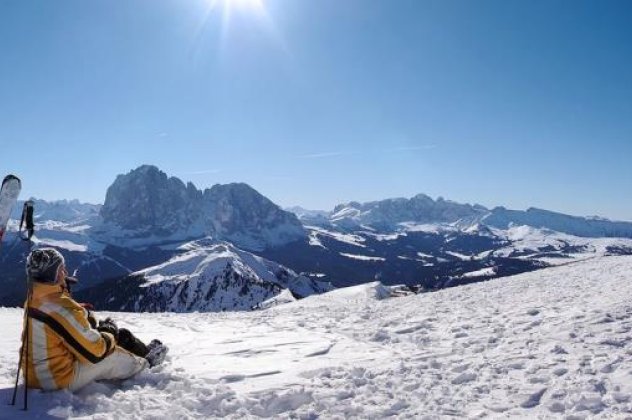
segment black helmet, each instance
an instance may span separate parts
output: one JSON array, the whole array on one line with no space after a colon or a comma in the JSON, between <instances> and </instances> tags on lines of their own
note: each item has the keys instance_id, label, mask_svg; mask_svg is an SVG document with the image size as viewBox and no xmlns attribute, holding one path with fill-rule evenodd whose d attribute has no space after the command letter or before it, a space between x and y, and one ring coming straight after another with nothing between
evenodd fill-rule
<instances>
[{"instance_id":1,"label":"black helmet","mask_svg":"<svg viewBox=\"0 0 632 420\"><path fill-rule=\"evenodd\" d=\"M40 248L32 251L27 258L26 265L26 272L29 279L35 281L43 283L55 283L60 266L65 264L64 258L60 252L52 248Z\"/></svg>"}]
</instances>

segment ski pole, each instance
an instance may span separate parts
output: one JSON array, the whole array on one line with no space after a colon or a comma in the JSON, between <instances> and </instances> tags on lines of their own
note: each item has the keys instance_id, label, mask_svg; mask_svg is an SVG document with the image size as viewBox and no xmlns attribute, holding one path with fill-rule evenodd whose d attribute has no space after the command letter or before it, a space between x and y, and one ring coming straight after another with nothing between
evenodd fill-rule
<instances>
[{"instance_id":1,"label":"ski pole","mask_svg":"<svg viewBox=\"0 0 632 420\"><path fill-rule=\"evenodd\" d=\"M26 319L24 325L24 330L22 334L21 345L20 350L19 361L17 371L11 405L15 405L16 403L17 392L20 374L22 365L24 350L25 337L27 334L28 323ZM25 310L27 319L28 319L28 314Z\"/></svg>"},{"instance_id":2,"label":"ski pole","mask_svg":"<svg viewBox=\"0 0 632 420\"><path fill-rule=\"evenodd\" d=\"M27 297L26 308L27 318L26 322L27 326L26 331L27 331L26 338L26 361L25 365L24 396L24 411L28 411L28 387L29 371L28 367L29 363L28 357L30 338L29 330L30 326L30 314L29 316L30 303L32 298L33 288L33 284L30 276L27 280Z\"/></svg>"},{"instance_id":3,"label":"ski pole","mask_svg":"<svg viewBox=\"0 0 632 420\"><path fill-rule=\"evenodd\" d=\"M11 405L15 405L16 403L17 391L19 382L19 378L22 367L22 362L25 361L25 367L24 372L25 376L24 387L24 411L27 411L28 407L28 356L29 336L30 318L28 311L32 294L32 284L29 278L27 281L27 297L25 305L25 314L26 318L24 324L24 328L22 336L19 360ZM26 353L26 356L23 354Z\"/></svg>"},{"instance_id":4,"label":"ski pole","mask_svg":"<svg viewBox=\"0 0 632 420\"><path fill-rule=\"evenodd\" d=\"M28 316L28 311L27 314L27 325L26 348L26 365L25 369L24 392L24 411L28 411L28 379L29 375L28 362L28 357L29 337L28 330L30 322L30 320L29 322L30 316ZM27 304L27 311L28 309L28 302Z\"/></svg>"}]
</instances>

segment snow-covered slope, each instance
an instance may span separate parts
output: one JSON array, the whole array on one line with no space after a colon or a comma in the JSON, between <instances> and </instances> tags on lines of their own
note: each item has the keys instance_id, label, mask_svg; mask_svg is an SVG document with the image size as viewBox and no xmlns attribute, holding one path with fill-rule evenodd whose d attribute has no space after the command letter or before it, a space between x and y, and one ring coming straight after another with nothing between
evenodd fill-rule
<instances>
[{"instance_id":1,"label":"snow-covered slope","mask_svg":"<svg viewBox=\"0 0 632 420\"><path fill-rule=\"evenodd\" d=\"M604 237L598 238L580 237L540 228L524 225L520 226L512 226L505 230L497 229L491 229L497 237L503 238L507 241L507 245L491 253L489 257L500 256L513 256L524 259L539 260L551 265L557 265L573 259L584 259L607 255L632 254L632 239L626 238L612 238Z\"/></svg>"},{"instance_id":2,"label":"snow-covered slope","mask_svg":"<svg viewBox=\"0 0 632 420\"><path fill-rule=\"evenodd\" d=\"M94 384L75 395L65 392L31 393L29 414L7 406L0 411L0 418L14 419L51 416L93 418L211 418L215 417L240 418L382 418L390 416L409 418L628 418L632 413L632 359L629 354L632 343L632 257L605 257L502 279L420 295L386 299L377 283L339 290L258 312L172 314L107 313L145 340L160 336L172 349L164 365L119 384ZM9 401L17 360L21 322L21 310L0 308L0 400Z\"/></svg>"},{"instance_id":3,"label":"snow-covered slope","mask_svg":"<svg viewBox=\"0 0 632 420\"><path fill-rule=\"evenodd\" d=\"M278 264L237 248L228 243L220 243L210 240L189 242L181 247L184 252L161 264L133 273L129 277L101 286L97 289L84 291L81 297L93 302L99 306L119 310L125 310L159 312L165 311L182 312L203 311L250 310L288 290L294 298L298 299L332 290L331 284L301 276L289 269Z\"/></svg>"}]
</instances>

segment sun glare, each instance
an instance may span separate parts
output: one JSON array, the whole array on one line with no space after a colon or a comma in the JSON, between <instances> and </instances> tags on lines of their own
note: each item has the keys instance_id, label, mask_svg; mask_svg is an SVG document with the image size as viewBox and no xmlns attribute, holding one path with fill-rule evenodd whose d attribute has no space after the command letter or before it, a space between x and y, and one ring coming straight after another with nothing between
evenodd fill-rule
<instances>
[{"instance_id":1,"label":"sun glare","mask_svg":"<svg viewBox=\"0 0 632 420\"><path fill-rule=\"evenodd\" d=\"M263 0L220 0L219 2L223 7L236 10L246 11L250 10L251 11L257 11L263 9L264 5L263 4Z\"/></svg>"},{"instance_id":2,"label":"sun glare","mask_svg":"<svg viewBox=\"0 0 632 420\"><path fill-rule=\"evenodd\" d=\"M239 20L242 25L255 25L264 30L267 34L278 46L283 51L288 51L285 41L275 26L273 21L266 8L266 0L202 0L207 6L204 14L202 26L199 29L196 44L203 42L203 34L206 28L213 24L218 24L217 20L214 21L214 17L220 16L220 20L219 24L221 33L219 47L219 55L228 47L231 20Z\"/></svg>"},{"instance_id":3,"label":"sun glare","mask_svg":"<svg viewBox=\"0 0 632 420\"><path fill-rule=\"evenodd\" d=\"M264 9L263 0L212 0L211 3L213 7L218 6L225 10L232 10L244 12L259 12Z\"/></svg>"}]
</instances>

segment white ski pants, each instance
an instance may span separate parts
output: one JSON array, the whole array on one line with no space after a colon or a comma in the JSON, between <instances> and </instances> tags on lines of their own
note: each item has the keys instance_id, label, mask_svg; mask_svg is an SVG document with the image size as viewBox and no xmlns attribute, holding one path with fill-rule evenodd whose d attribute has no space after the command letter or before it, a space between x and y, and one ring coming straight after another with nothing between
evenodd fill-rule
<instances>
[{"instance_id":1,"label":"white ski pants","mask_svg":"<svg viewBox=\"0 0 632 420\"><path fill-rule=\"evenodd\" d=\"M138 373L149 365L146 359L134 355L119 347L117 347L113 353L101 361L95 364L75 362L75 371L73 380L69 386L70 391L74 392L94 381L103 380L119 380L126 379L133 376Z\"/></svg>"}]
</instances>

